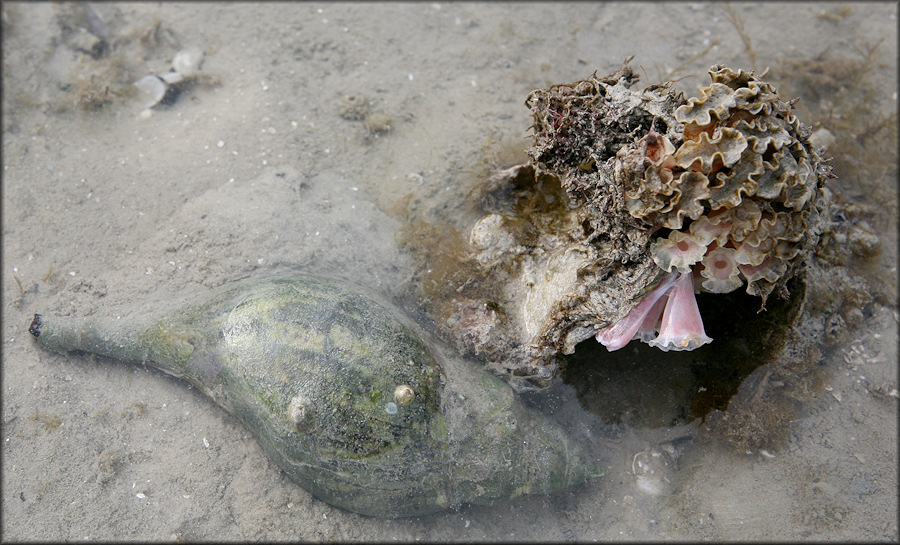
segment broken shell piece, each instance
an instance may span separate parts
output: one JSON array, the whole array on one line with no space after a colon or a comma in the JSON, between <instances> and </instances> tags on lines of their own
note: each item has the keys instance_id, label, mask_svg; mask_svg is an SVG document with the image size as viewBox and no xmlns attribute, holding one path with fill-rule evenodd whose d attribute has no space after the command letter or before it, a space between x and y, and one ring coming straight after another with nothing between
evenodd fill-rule
<instances>
[{"instance_id":1,"label":"broken shell piece","mask_svg":"<svg viewBox=\"0 0 900 545\"><path fill-rule=\"evenodd\" d=\"M397 403L401 405L407 405L411 403L415 398L415 393L411 386L405 385L398 385L395 389L394 394L394 398Z\"/></svg>"},{"instance_id":2,"label":"broken shell piece","mask_svg":"<svg viewBox=\"0 0 900 545\"><path fill-rule=\"evenodd\" d=\"M164 74L160 74L159 77L161 79L166 83L170 85L175 84L180 82L185 78L182 74L174 70Z\"/></svg>"},{"instance_id":3,"label":"broken shell piece","mask_svg":"<svg viewBox=\"0 0 900 545\"><path fill-rule=\"evenodd\" d=\"M692 272L680 274L674 285L670 289L667 301L661 322L659 335L647 344L664 351L675 350L673 351L693 350L713 340L706 335L693 289Z\"/></svg>"},{"instance_id":4,"label":"broken shell piece","mask_svg":"<svg viewBox=\"0 0 900 545\"><path fill-rule=\"evenodd\" d=\"M174 57L172 63L172 69L183 77L188 78L194 76L199 70L200 65L204 57L203 51L198 48L194 47L179 51Z\"/></svg>"},{"instance_id":5,"label":"broken shell piece","mask_svg":"<svg viewBox=\"0 0 900 545\"><path fill-rule=\"evenodd\" d=\"M385 133L389 132L392 128L393 120L391 117L385 114L376 112L370 112L365 118L363 122L366 129L370 134Z\"/></svg>"},{"instance_id":6,"label":"broken shell piece","mask_svg":"<svg viewBox=\"0 0 900 545\"><path fill-rule=\"evenodd\" d=\"M812 133L809 138L809 141L811 145L818 149L823 149L831 147L836 140L835 136L826 128L822 128Z\"/></svg>"},{"instance_id":7,"label":"broken shell piece","mask_svg":"<svg viewBox=\"0 0 900 545\"><path fill-rule=\"evenodd\" d=\"M203 52L198 48L190 48L178 52L173 59L172 68L169 72L157 75L150 74L143 77L134 83L138 90L142 108L146 110L160 103L173 104L182 89L176 85L195 76L199 70L199 66L203 59Z\"/></svg>"},{"instance_id":8,"label":"broken shell piece","mask_svg":"<svg viewBox=\"0 0 900 545\"><path fill-rule=\"evenodd\" d=\"M661 448L650 447L634 455L632 465L632 472L635 477L635 486L641 492L653 496L657 496L665 492L671 487L672 479L671 479L675 464L671 456Z\"/></svg>"},{"instance_id":9,"label":"broken shell piece","mask_svg":"<svg viewBox=\"0 0 900 545\"><path fill-rule=\"evenodd\" d=\"M156 75L146 75L133 84L139 89L139 99L141 102L141 109L147 109L153 107L162 100L166 93L167 87L165 82Z\"/></svg>"},{"instance_id":10,"label":"broken shell piece","mask_svg":"<svg viewBox=\"0 0 900 545\"><path fill-rule=\"evenodd\" d=\"M198 48L190 48L179 51L174 57L171 66L171 70L164 74L159 74L159 78L169 85L174 85L188 79L192 78L198 74L200 65L204 57L203 52Z\"/></svg>"}]
</instances>

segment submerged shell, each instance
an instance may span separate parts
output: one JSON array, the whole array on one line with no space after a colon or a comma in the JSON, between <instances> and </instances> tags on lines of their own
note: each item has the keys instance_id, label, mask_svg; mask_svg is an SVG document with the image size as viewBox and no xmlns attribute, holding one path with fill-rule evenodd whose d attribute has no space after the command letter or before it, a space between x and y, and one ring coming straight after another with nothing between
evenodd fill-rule
<instances>
[{"instance_id":1,"label":"submerged shell","mask_svg":"<svg viewBox=\"0 0 900 545\"><path fill-rule=\"evenodd\" d=\"M319 498L335 506L363 514L391 517L426 514L468 502L489 504L527 493L551 493L600 474L585 452L555 424L522 405L505 382L466 362L436 357L412 327L392 307L347 284L321 278L297 276L259 281L249 280L226 285L194 303L126 325L126 321L36 317L30 330L41 345L58 351L80 350L154 366L191 382L249 427L269 454L290 477Z\"/></svg>"},{"instance_id":2,"label":"submerged shell","mask_svg":"<svg viewBox=\"0 0 900 545\"><path fill-rule=\"evenodd\" d=\"M687 227L675 211L682 208L685 192L673 187L669 206L660 210L625 197L630 215L647 222L651 228L659 225L675 230L667 236L671 238L688 234L698 244L708 247L701 269L706 279L701 288L714 293L726 293L745 286L748 293L760 296L763 302L776 287L783 289L787 280L794 275L819 235L809 224L815 221L817 199L825 177L825 168L808 140L808 133L793 114L791 105L781 100L774 88L751 73L714 65L709 71L713 82L701 91L701 97L690 99L674 111L674 119L682 124L683 142L671 155L675 166L658 167L667 171L658 175L678 179L678 169L687 169L704 189L692 192L705 198L693 200L695 214L686 215L690 220L701 221L710 217L725 230L714 245L695 236L693 226ZM743 251L754 264L753 274L746 276L732 260L720 277L729 277L726 282L713 281L708 272L722 265L723 245L740 252L747 243L751 246ZM666 246L656 245L651 247L654 261L663 268L672 260ZM627 174L637 181L647 177L647 173L634 170Z\"/></svg>"},{"instance_id":3,"label":"submerged shell","mask_svg":"<svg viewBox=\"0 0 900 545\"><path fill-rule=\"evenodd\" d=\"M669 271L693 272L697 290L723 294L741 287L764 302L773 291L786 298L788 281L802 271L825 226L829 200L824 185L828 170L808 141L808 133L773 88L754 74L714 65L710 70L712 83L701 90L699 98L686 99L668 84L632 89L638 78L627 64L612 74L533 91L525 100L534 117L534 140L527 152L532 161L501 173L485 183L483 209L488 214L471 229L473 264L465 285L441 313L455 318L444 333L523 389L546 388L558 374L559 354L572 354L576 344L623 320ZM493 321L482 320L472 309L493 309ZM659 326L648 324L636 335L645 340ZM482 331L488 323L491 335Z\"/></svg>"},{"instance_id":4,"label":"submerged shell","mask_svg":"<svg viewBox=\"0 0 900 545\"><path fill-rule=\"evenodd\" d=\"M167 88L166 83L159 77L155 75L146 75L135 82L134 85L138 90L140 104L141 108L150 108L156 105L164 98Z\"/></svg>"}]
</instances>

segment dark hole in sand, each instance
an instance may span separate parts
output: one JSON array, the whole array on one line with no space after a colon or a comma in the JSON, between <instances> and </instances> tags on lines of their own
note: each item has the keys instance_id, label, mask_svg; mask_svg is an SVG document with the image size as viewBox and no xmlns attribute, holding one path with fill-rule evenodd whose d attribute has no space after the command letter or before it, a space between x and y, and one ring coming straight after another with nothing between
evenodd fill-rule
<instances>
[{"instance_id":1,"label":"dark hole in sand","mask_svg":"<svg viewBox=\"0 0 900 545\"><path fill-rule=\"evenodd\" d=\"M564 382L574 387L582 407L610 424L625 424L637 427L660 427L686 423L705 416L713 410L725 410L741 384L756 368L769 362L784 348L788 331L802 305L804 289L801 281L794 280L788 284L790 295L786 300L773 295L768 298L765 311L759 312L760 298L744 293L743 289L727 294L698 294L697 299L707 334L713 342L691 352L663 352L635 339L620 351L610 352L592 338L579 344L572 355L562 357Z\"/></svg>"}]
</instances>

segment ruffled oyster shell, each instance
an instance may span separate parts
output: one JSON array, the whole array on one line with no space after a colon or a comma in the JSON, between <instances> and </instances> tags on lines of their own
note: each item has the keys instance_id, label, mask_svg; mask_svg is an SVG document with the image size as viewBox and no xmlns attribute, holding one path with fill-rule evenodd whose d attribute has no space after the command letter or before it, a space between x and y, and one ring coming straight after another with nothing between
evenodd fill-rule
<instances>
[{"instance_id":1,"label":"ruffled oyster shell","mask_svg":"<svg viewBox=\"0 0 900 545\"><path fill-rule=\"evenodd\" d=\"M638 77L626 64L610 75L534 91L525 99L534 116L534 141L527 151L531 161L495 174L482 189L482 208L487 214L472 227L470 240L475 256L471 279L451 302L450 334L465 350L483 358L521 389L546 386L558 373L558 354L571 354L578 343L621 322L665 278L692 274L694 292L728 293L742 287L760 299L762 309L770 293L788 297L787 282L801 271L827 224L829 194L823 185L830 172L808 141L808 132L792 113L792 103L781 100L772 86L753 73L714 65L709 71L712 81L697 98L686 99L669 84L632 89ZM663 342L652 335L666 325L643 324L634 337L658 346ZM701 343L686 344L676 349L693 349ZM694 336L709 342L701 328Z\"/></svg>"}]
</instances>

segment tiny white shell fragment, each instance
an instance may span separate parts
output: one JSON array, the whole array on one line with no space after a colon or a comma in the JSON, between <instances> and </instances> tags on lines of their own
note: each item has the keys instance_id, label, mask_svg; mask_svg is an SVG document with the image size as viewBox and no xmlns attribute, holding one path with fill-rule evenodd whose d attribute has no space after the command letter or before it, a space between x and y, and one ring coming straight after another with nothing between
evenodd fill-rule
<instances>
[{"instance_id":1,"label":"tiny white shell fragment","mask_svg":"<svg viewBox=\"0 0 900 545\"><path fill-rule=\"evenodd\" d=\"M652 477L654 476L641 475L636 478L636 486L640 491L652 496L660 495L665 489L663 480Z\"/></svg>"},{"instance_id":2,"label":"tiny white shell fragment","mask_svg":"<svg viewBox=\"0 0 900 545\"><path fill-rule=\"evenodd\" d=\"M142 493L137 493L136 496L139 499L146 499L146 495Z\"/></svg>"},{"instance_id":3,"label":"tiny white shell fragment","mask_svg":"<svg viewBox=\"0 0 900 545\"><path fill-rule=\"evenodd\" d=\"M816 148L829 148L834 144L836 137L827 129L821 128L810 135L809 140L810 144Z\"/></svg>"},{"instance_id":4,"label":"tiny white shell fragment","mask_svg":"<svg viewBox=\"0 0 900 545\"><path fill-rule=\"evenodd\" d=\"M411 403L415 398L415 391L409 386L404 384L397 386L394 392L394 399L397 404L403 405L407 405Z\"/></svg>"},{"instance_id":5,"label":"tiny white shell fragment","mask_svg":"<svg viewBox=\"0 0 900 545\"><path fill-rule=\"evenodd\" d=\"M175 71L171 71L157 76L169 85L178 83L184 79L184 75L179 72Z\"/></svg>"},{"instance_id":6,"label":"tiny white shell fragment","mask_svg":"<svg viewBox=\"0 0 900 545\"><path fill-rule=\"evenodd\" d=\"M172 69L185 77L189 77L195 74L198 70L204 56L203 51L196 47L192 47L179 51L174 57L172 63Z\"/></svg>"},{"instance_id":7,"label":"tiny white shell fragment","mask_svg":"<svg viewBox=\"0 0 900 545\"><path fill-rule=\"evenodd\" d=\"M159 103L166 93L166 85L158 76L152 75L146 75L133 84L139 89L139 94L138 98L141 102L141 108L144 109L150 108Z\"/></svg>"}]
</instances>

